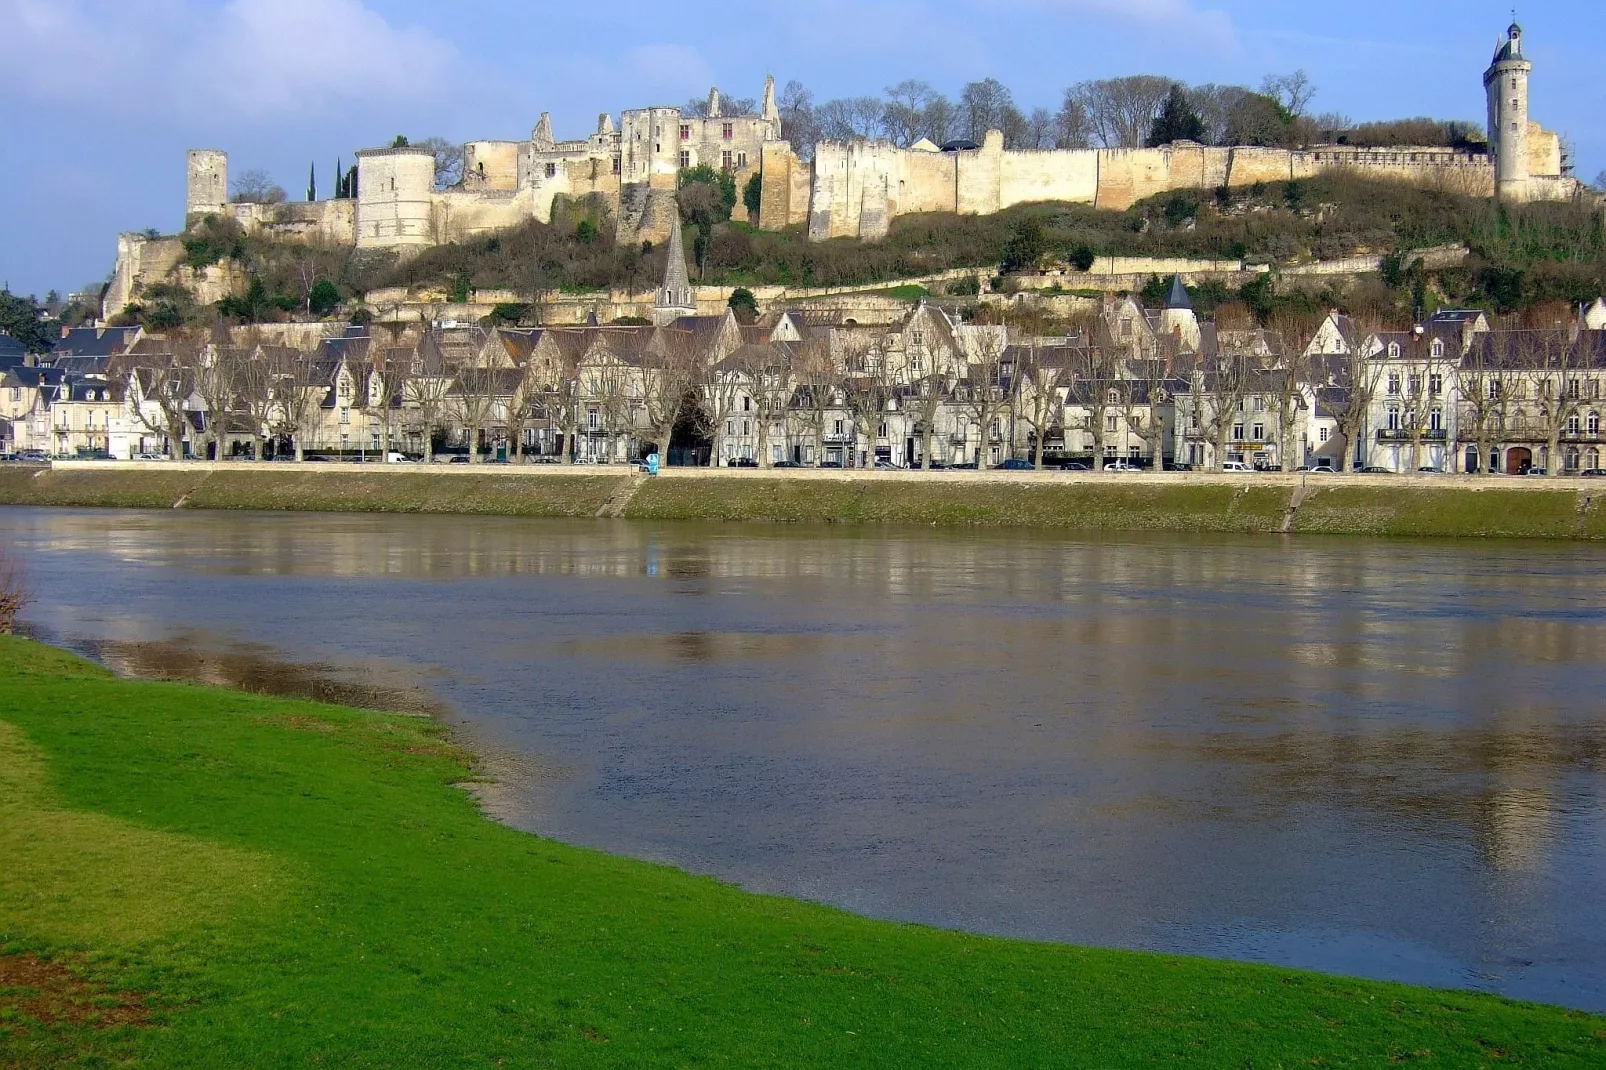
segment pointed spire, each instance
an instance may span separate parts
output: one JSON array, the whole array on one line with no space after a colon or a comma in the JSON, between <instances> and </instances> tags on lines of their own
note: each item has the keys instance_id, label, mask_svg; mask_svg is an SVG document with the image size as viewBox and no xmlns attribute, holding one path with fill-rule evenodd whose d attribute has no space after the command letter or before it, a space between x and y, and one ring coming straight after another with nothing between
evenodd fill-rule
<instances>
[{"instance_id":1,"label":"pointed spire","mask_svg":"<svg viewBox=\"0 0 1606 1070\"><path fill-rule=\"evenodd\" d=\"M696 315L696 307L689 279L681 221L678 210L673 213L664 280L655 302L653 320L659 325L665 325L684 315Z\"/></svg>"},{"instance_id":2,"label":"pointed spire","mask_svg":"<svg viewBox=\"0 0 1606 1070\"><path fill-rule=\"evenodd\" d=\"M1193 310L1191 300L1181 279L1180 275L1175 275L1166 303L1165 308L1170 309L1180 309Z\"/></svg>"},{"instance_id":3,"label":"pointed spire","mask_svg":"<svg viewBox=\"0 0 1606 1070\"><path fill-rule=\"evenodd\" d=\"M720 92L717 87L713 87L710 91L707 107L708 118L722 118L722 104Z\"/></svg>"}]
</instances>

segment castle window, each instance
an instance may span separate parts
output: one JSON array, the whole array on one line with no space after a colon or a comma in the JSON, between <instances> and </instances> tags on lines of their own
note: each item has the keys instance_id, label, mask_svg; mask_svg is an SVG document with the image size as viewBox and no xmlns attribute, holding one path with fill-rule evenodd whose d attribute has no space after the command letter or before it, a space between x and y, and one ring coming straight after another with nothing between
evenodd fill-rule
<instances>
[{"instance_id":1,"label":"castle window","mask_svg":"<svg viewBox=\"0 0 1606 1070\"><path fill-rule=\"evenodd\" d=\"M733 124L728 122L723 124L722 131L722 136L724 140L731 140L733 137Z\"/></svg>"},{"instance_id":2,"label":"castle window","mask_svg":"<svg viewBox=\"0 0 1606 1070\"><path fill-rule=\"evenodd\" d=\"M679 154L679 167L685 169L690 167L690 153L687 151L681 151Z\"/></svg>"},{"instance_id":3,"label":"castle window","mask_svg":"<svg viewBox=\"0 0 1606 1070\"><path fill-rule=\"evenodd\" d=\"M680 127L680 139L683 141L689 141L691 136L690 124L682 124Z\"/></svg>"},{"instance_id":4,"label":"castle window","mask_svg":"<svg viewBox=\"0 0 1606 1070\"><path fill-rule=\"evenodd\" d=\"M545 176L548 178L554 178L556 175L556 164L548 162L545 166Z\"/></svg>"},{"instance_id":5,"label":"castle window","mask_svg":"<svg viewBox=\"0 0 1606 1070\"><path fill-rule=\"evenodd\" d=\"M613 167L612 165L613 174L620 175L622 168L622 159L616 156L613 160Z\"/></svg>"},{"instance_id":6,"label":"castle window","mask_svg":"<svg viewBox=\"0 0 1606 1070\"><path fill-rule=\"evenodd\" d=\"M727 150L722 153L722 169L726 171L731 170L733 162L733 155L731 151Z\"/></svg>"},{"instance_id":7,"label":"castle window","mask_svg":"<svg viewBox=\"0 0 1606 1070\"><path fill-rule=\"evenodd\" d=\"M746 168L748 163L747 153L745 151L737 153L737 166L740 168Z\"/></svg>"}]
</instances>

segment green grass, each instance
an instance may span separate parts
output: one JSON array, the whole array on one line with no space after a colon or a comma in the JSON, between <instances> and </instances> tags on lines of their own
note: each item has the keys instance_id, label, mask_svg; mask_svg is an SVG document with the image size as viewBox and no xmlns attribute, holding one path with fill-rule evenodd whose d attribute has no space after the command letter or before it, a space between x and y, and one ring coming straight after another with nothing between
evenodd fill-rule
<instances>
[{"instance_id":1,"label":"green grass","mask_svg":"<svg viewBox=\"0 0 1606 1070\"><path fill-rule=\"evenodd\" d=\"M910 524L963 527L1251 533L1278 530L1291 491L1277 487L1236 487L1224 484L1173 486L1066 483L1056 484L914 481L763 479L663 479L649 481L637 492L625 513L629 518L864 524Z\"/></svg>"},{"instance_id":2,"label":"green grass","mask_svg":"<svg viewBox=\"0 0 1606 1070\"><path fill-rule=\"evenodd\" d=\"M35 952L71 965L109 992L143 992L156 1017L152 1028L43 1025L8 1011L0 988L0 1065L293 1066L1148 1066L1158 1063L1205 1066L1599 1066L1606 1057L1606 1020L1554 1008L1233 963L1015 942L867 920L815 905L747 894L712 880L546 841L489 822L457 786L471 771L432 722L190 686L120 681L64 653L11 638L0 644L0 952Z\"/></svg>"},{"instance_id":3,"label":"green grass","mask_svg":"<svg viewBox=\"0 0 1606 1070\"><path fill-rule=\"evenodd\" d=\"M593 517L622 483L625 475L513 475L492 470L481 472L365 472L355 465L351 471L309 472L231 472L212 475L185 504L187 508L216 509L469 514L538 517Z\"/></svg>"},{"instance_id":4,"label":"green grass","mask_svg":"<svg viewBox=\"0 0 1606 1070\"><path fill-rule=\"evenodd\" d=\"M1382 536L1568 539L1602 537L1603 532L1586 524L1580 510L1580 496L1574 491L1487 489L1448 489L1371 487L1333 487L1320 489L1300 506L1293 529L1301 533L1336 533Z\"/></svg>"}]
</instances>

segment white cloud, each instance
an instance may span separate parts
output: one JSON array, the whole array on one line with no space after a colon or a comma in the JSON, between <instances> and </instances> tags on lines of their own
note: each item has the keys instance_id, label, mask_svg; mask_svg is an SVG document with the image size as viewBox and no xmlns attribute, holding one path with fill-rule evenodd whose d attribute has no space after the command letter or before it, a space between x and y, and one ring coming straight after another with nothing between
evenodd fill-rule
<instances>
[{"instance_id":1,"label":"white cloud","mask_svg":"<svg viewBox=\"0 0 1606 1070\"><path fill-rule=\"evenodd\" d=\"M231 0L217 8L191 0L0 0L0 27L9 43L10 62L0 69L0 82L37 101L93 106L99 114L252 119L272 119L346 104L433 99L444 92L457 56L452 46L421 30L394 27L358 0Z\"/></svg>"}]
</instances>

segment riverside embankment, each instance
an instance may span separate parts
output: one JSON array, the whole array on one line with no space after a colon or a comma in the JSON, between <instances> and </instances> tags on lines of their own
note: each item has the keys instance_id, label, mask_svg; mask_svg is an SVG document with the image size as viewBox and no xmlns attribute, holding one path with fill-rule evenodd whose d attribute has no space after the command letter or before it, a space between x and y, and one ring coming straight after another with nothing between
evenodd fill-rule
<instances>
[{"instance_id":1,"label":"riverside embankment","mask_svg":"<svg viewBox=\"0 0 1606 1070\"><path fill-rule=\"evenodd\" d=\"M623 467L373 465L59 462L51 467L0 470L0 504L69 507L415 513L837 524L904 524L946 527L1497 538L1606 539L1605 483L1586 479L1426 476L1035 473L885 472L818 470L670 469L657 478L642 477Z\"/></svg>"},{"instance_id":2,"label":"riverside embankment","mask_svg":"<svg viewBox=\"0 0 1606 1070\"><path fill-rule=\"evenodd\" d=\"M0 636L0 1031L0 1065L291 1066L1064 1066L1068 1067L1225 1066L1599 1066L1606 1047L1606 1020L1589 1014L1489 997L1189 957L1011 941L865 919L809 903L750 894L717 881L527 835L486 820L456 786L475 774L434 722L203 687L126 681L54 649Z\"/></svg>"}]
</instances>

